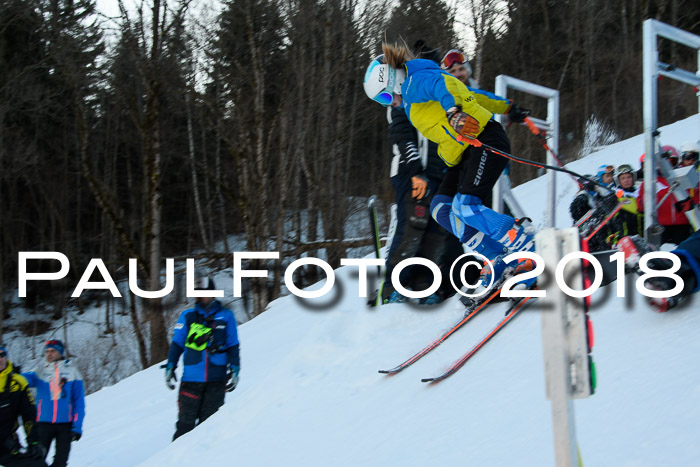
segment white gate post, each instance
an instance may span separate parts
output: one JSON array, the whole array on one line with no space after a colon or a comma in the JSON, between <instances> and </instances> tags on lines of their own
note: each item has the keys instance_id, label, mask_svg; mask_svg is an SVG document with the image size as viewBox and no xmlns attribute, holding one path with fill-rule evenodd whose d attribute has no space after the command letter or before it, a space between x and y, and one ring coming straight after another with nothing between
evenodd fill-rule
<instances>
[{"instance_id":1,"label":"white gate post","mask_svg":"<svg viewBox=\"0 0 700 467\"><path fill-rule=\"evenodd\" d=\"M660 243L661 228L658 223L656 209L656 188L657 168L667 179L673 177L673 170L668 162L660 159L657 151L658 127L657 117L658 113L657 78L663 76L700 88L700 36L691 33L650 18L643 22L643 108L645 149L644 178L645 189L644 200L644 234L647 241L656 245ZM696 49L698 56L698 70L693 73L659 61L657 44L659 36ZM686 213L693 227L697 229L697 220L700 210L697 206L692 212ZM685 199L688 195L686 190L676 188L674 192L678 200ZM700 110L700 92L698 92L698 107Z\"/></svg>"},{"instance_id":2,"label":"white gate post","mask_svg":"<svg viewBox=\"0 0 700 467\"><path fill-rule=\"evenodd\" d=\"M558 152L559 130L559 91L505 75L500 75L496 77L495 88L495 94L506 98L509 88L547 99L548 103L546 120L529 117L538 128L546 131L547 143L554 153ZM554 228L556 221L555 214L556 184L555 171L548 170L548 205L546 225ZM503 192L510 189L510 185L503 174L493 189L493 209L503 213ZM547 164L556 165L553 155L548 153ZM498 114L497 118L499 122L503 124L504 116ZM512 211L522 211L519 205L514 209L509 202Z\"/></svg>"}]
</instances>

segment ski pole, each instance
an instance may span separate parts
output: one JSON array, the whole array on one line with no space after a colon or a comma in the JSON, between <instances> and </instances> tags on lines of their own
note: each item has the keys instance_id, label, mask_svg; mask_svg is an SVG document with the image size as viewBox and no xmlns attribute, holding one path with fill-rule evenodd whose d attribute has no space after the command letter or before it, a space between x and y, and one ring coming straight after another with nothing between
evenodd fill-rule
<instances>
[{"instance_id":1,"label":"ski pole","mask_svg":"<svg viewBox=\"0 0 700 467\"><path fill-rule=\"evenodd\" d=\"M549 165L518 157L488 145L471 136L464 136L457 134L457 140L463 142L464 142L476 147L481 147L493 153L520 163L537 167L556 171L566 173L572 176L586 180L611 192L610 188L594 180L590 179L570 170L561 167Z\"/></svg>"},{"instance_id":2,"label":"ski pole","mask_svg":"<svg viewBox=\"0 0 700 467\"><path fill-rule=\"evenodd\" d=\"M548 151L559 166L563 168L564 166L559 157L557 153L550 148L546 141L546 139L539 128L535 124L527 115L524 119L525 124L534 136L536 136L538 140L542 145L546 151ZM580 190L584 188L583 184L577 179L572 176L574 180L579 186Z\"/></svg>"}]
</instances>

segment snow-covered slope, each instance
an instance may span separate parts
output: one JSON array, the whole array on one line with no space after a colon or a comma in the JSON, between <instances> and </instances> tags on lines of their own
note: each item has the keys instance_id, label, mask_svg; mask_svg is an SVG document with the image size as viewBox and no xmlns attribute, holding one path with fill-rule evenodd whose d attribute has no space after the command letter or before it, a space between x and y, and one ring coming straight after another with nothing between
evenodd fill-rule
<instances>
[{"instance_id":1,"label":"snow-covered slope","mask_svg":"<svg viewBox=\"0 0 700 467\"><path fill-rule=\"evenodd\" d=\"M426 357L398 375L386 377L376 371L400 363L462 317L463 308L454 300L430 310L395 304L369 310L357 295L357 273L351 268L338 269L335 296L312 308L292 296L275 301L266 313L241 326L242 368L240 386L227 397L226 405L209 420L174 443L170 442L177 416L176 393L165 388L161 369L152 367L88 397L83 439L72 447L71 464L79 466L172 465L309 466L417 466L422 465L541 466L554 465L550 403L545 398L539 309L536 303L529 307L452 377L434 386L422 384L419 378L436 375L466 351L503 317L507 304L495 304ZM589 399L575 402L578 442L585 466L699 466L700 404L699 338L700 318L696 299L683 308L666 314L654 314L635 291L625 299L614 297L614 286L596 293L592 315L596 333L594 355L598 370L598 392ZM633 163L644 150L641 136L614 145L569 167L589 174L601 163ZM662 129L662 141L678 143L699 132L699 115ZM545 206L544 180L536 180L515 189L524 206ZM567 205L576 188L565 175L560 177L559 225L568 225ZM543 212L527 212L539 223Z\"/></svg>"}]
</instances>

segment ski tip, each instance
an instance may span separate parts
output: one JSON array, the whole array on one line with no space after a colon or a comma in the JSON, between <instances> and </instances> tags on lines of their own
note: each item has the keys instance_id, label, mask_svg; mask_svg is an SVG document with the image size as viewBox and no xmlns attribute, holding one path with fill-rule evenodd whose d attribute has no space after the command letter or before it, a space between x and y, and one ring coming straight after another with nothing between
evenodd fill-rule
<instances>
[{"instance_id":1,"label":"ski tip","mask_svg":"<svg viewBox=\"0 0 700 467\"><path fill-rule=\"evenodd\" d=\"M441 380L438 378L425 378L421 379L421 382L426 383L432 384L436 383Z\"/></svg>"},{"instance_id":2,"label":"ski tip","mask_svg":"<svg viewBox=\"0 0 700 467\"><path fill-rule=\"evenodd\" d=\"M383 374L391 374L393 373L389 370L378 370L378 373Z\"/></svg>"}]
</instances>

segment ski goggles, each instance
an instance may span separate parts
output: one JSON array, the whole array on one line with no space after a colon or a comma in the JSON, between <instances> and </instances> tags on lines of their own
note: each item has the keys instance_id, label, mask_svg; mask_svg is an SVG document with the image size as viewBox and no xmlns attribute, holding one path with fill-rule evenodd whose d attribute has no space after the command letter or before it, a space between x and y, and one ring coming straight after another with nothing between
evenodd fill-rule
<instances>
[{"instance_id":1,"label":"ski goggles","mask_svg":"<svg viewBox=\"0 0 700 467\"><path fill-rule=\"evenodd\" d=\"M699 156L698 152L694 151L684 151L686 152L681 152L681 158L684 160L698 160Z\"/></svg>"},{"instance_id":2,"label":"ski goggles","mask_svg":"<svg viewBox=\"0 0 700 467\"><path fill-rule=\"evenodd\" d=\"M619 175L626 173L633 173L634 171L630 164L623 164L618 167L617 171Z\"/></svg>"},{"instance_id":3,"label":"ski goggles","mask_svg":"<svg viewBox=\"0 0 700 467\"><path fill-rule=\"evenodd\" d=\"M463 53L456 49L452 49L444 56L440 64L442 69L446 70L450 68L455 64L462 64L466 62L465 57Z\"/></svg>"},{"instance_id":4,"label":"ski goggles","mask_svg":"<svg viewBox=\"0 0 700 467\"><path fill-rule=\"evenodd\" d=\"M393 92L390 91L385 89L386 90L382 91L374 97L371 99L379 103L384 106L389 106L393 101Z\"/></svg>"}]
</instances>

